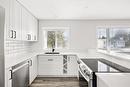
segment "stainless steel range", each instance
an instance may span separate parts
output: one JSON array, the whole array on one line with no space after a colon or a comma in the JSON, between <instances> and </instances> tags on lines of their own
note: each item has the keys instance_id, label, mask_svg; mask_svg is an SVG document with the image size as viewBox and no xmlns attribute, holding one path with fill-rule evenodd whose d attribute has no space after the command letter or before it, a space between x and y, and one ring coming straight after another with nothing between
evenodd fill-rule
<instances>
[{"instance_id":1,"label":"stainless steel range","mask_svg":"<svg viewBox=\"0 0 130 87\"><path fill-rule=\"evenodd\" d=\"M84 63L82 62L84 61L80 61L78 62L79 64L79 83L80 87L96 87L96 77L95 73L93 73L91 69Z\"/></svg>"},{"instance_id":2,"label":"stainless steel range","mask_svg":"<svg viewBox=\"0 0 130 87\"><path fill-rule=\"evenodd\" d=\"M79 83L80 87L97 87L97 80L96 73L130 73L130 69L124 67L109 61L104 59L81 59L78 61L79 67Z\"/></svg>"}]
</instances>

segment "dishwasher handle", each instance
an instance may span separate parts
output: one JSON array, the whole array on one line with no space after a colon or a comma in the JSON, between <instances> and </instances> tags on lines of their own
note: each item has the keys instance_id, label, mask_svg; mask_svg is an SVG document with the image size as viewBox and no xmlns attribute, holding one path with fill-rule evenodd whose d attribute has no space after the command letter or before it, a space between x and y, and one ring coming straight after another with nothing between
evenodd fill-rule
<instances>
[{"instance_id":1,"label":"dishwasher handle","mask_svg":"<svg viewBox=\"0 0 130 87\"><path fill-rule=\"evenodd\" d=\"M12 80L13 75L13 71L12 70L8 70L10 71L10 79L8 80Z\"/></svg>"},{"instance_id":2,"label":"dishwasher handle","mask_svg":"<svg viewBox=\"0 0 130 87\"><path fill-rule=\"evenodd\" d=\"M28 65L29 67L29 63L27 62L21 65L16 68L15 68L11 71L12 73L15 72L23 67Z\"/></svg>"}]
</instances>

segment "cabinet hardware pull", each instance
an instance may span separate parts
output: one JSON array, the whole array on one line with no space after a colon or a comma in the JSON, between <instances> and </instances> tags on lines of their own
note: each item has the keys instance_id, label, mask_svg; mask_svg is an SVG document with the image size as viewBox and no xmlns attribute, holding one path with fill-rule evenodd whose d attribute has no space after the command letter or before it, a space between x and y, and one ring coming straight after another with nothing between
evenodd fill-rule
<instances>
[{"instance_id":1,"label":"cabinet hardware pull","mask_svg":"<svg viewBox=\"0 0 130 87\"><path fill-rule=\"evenodd\" d=\"M29 34L27 34L27 40L29 40Z\"/></svg>"},{"instance_id":2,"label":"cabinet hardware pull","mask_svg":"<svg viewBox=\"0 0 130 87\"><path fill-rule=\"evenodd\" d=\"M48 61L53 61L53 59L48 59Z\"/></svg>"},{"instance_id":3,"label":"cabinet hardware pull","mask_svg":"<svg viewBox=\"0 0 130 87\"><path fill-rule=\"evenodd\" d=\"M12 79L13 75L12 77L13 73L12 70L9 70L11 74L11 76L9 80L13 80Z\"/></svg>"},{"instance_id":4,"label":"cabinet hardware pull","mask_svg":"<svg viewBox=\"0 0 130 87\"><path fill-rule=\"evenodd\" d=\"M14 31L14 39L16 39L16 31Z\"/></svg>"},{"instance_id":5,"label":"cabinet hardware pull","mask_svg":"<svg viewBox=\"0 0 130 87\"><path fill-rule=\"evenodd\" d=\"M10 38L13 38L13 30L9 30L11 31L11 35Z\"/></svg>"},{"instance_id":6,"label":"cabinet hardware pull","mask_svg":"<svg viewBox=\"0 0 130 87\"><path fill-rule=\"evenodd\" d=\"M31 34L30 36L30 41L31 39Z\"/></svg>"},{"instance_id":7,"label":"cabinet hardware pull","mask_svg":"<svg viewBox=\"0 0 130 87\"><path fill-rule=\"evenodd\" d=\"M32 60L29 61L29 66L32 66Z\"/></svg>"}]
</instances>

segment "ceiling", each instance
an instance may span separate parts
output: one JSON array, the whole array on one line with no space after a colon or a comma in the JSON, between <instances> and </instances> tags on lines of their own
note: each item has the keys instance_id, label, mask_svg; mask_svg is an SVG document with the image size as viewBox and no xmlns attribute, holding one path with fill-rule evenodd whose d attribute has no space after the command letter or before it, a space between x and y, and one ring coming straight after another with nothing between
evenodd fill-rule
<instances>
[{"instance_id":1,"label":"ceiling","mask_svg":"<svg viewBox=\"0 0 130 87\"><path fill-rule=\"evenodd\" d=\"M19 2L25 6L31 13L39 19L130 19L130 0L19 0Z\"/></svg>"}]
</instances>

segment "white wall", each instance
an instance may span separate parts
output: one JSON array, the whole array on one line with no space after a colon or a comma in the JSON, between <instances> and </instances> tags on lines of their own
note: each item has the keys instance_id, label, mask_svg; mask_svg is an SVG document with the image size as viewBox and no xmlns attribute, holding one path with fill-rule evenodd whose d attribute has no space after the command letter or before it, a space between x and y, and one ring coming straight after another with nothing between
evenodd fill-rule
<instances>
[{"instance_id":1,"label":"white wall","mask_svg":"<svg viewBox=\"0 0 130 87\"><path fill-rule=\"evenodd\" d=\"M39 23L39 41L37 45L38 48L41 49L43 48L43 43L44 45L43 40L42 31L42 27L70 27L71 31L70 29L71 33L70 40L70 49L84 50L88 49L92 49L96 48L96 27L99 26L126 26L124 25L130 26L130 20L114 20L116 21L112 20L97 20L99 21L91 20L40 20Z\"/></svg>"}]
</instances>

